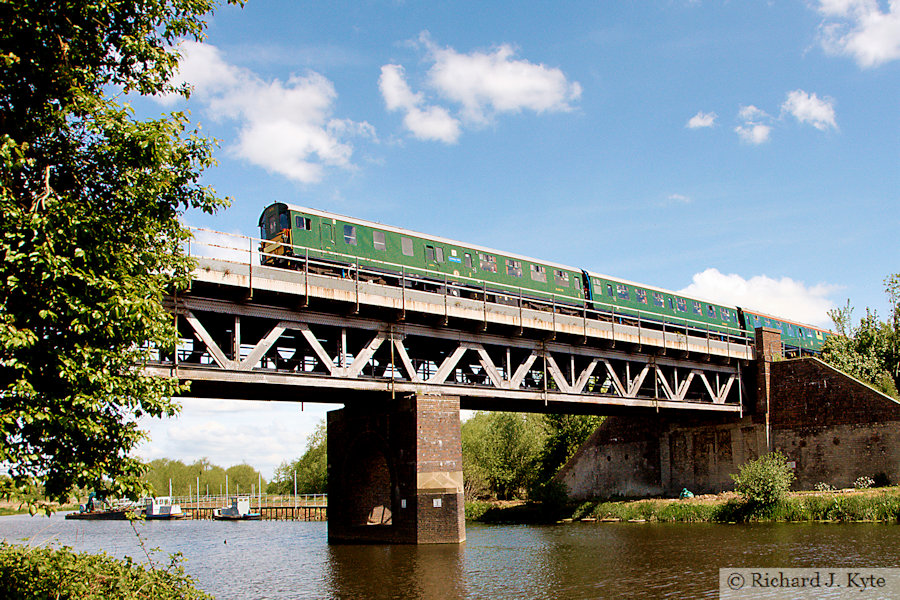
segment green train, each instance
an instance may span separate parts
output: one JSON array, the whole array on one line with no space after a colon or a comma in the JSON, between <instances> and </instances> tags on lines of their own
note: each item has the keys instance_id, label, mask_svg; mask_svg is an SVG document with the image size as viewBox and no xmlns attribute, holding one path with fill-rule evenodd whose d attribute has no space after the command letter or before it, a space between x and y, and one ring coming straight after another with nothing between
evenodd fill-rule
<instances>
[{"instance_id":1,"label":"green train","mask_svg":"<svg viewBox=\"0 0 900 600\"><path fill-rule=\"evenodd\" d=\"M780 330L787 353L817 353L832 332L739 307L723 305L680 295L673 292L567 266L318 210L284 203L273 203L264 209L259 221L261 263L270 266L350 275L352 270L385 283L488 300L494 302L586 315L590 318L654 327L732 339L754 339L756 327L765 326Z\"/></svg>"}]
</instances>

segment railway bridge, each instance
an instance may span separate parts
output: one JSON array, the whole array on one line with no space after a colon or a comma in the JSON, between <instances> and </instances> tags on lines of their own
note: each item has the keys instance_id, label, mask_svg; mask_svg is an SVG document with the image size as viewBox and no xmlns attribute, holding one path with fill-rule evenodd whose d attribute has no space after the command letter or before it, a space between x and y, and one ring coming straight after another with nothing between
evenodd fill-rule
<instances>
[{"instance_id":1,"label":"railway bridge","mask_svg":"<svg viewBox=\"0 0 900 600\"><path fill-rule=\"evenodd\" d=\"M336 270L333 262L308 260L297 270L260 266L254 239L237 237L232 242L194 243L189 251L198 261L189 290L168 299L182 338L174 354L159 353L147 369L153 374L191 381L190 397L338 403L345 407L328 413L329 541L338 542L458 543L465 539L459 410L464 409L642 416L695 417L699 414L741 415L756 394L755 347L747 338L726 336L701 327L670 330L651 319L603 313L554 301L524 302L519 294L472 293L445 279L441 285L423 286L413 279L394 282L351 262Z\"/></svg>"}]
</instances>

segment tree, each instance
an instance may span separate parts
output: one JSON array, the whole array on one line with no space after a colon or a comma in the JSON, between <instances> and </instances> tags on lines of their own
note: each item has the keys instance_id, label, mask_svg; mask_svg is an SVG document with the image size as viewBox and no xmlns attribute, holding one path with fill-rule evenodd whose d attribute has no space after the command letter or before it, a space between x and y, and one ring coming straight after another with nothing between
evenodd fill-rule
<instances>
[{"instance_id":1,"label":"tree","mask_svg":"<svg viewBox=\"0 0 900 600\"><path fill-rule=\"evenodd\" d=\"M242 464L231 466L225 470L228 480L229 493L236 493L240 492L243 495L250 494L252 490L256 490L259 484L259 489L263 489L267 482L260 477L260 473L249 464L243 463Z\"/></svg>"},{"instance_id":2,"label":"tree","mask_svg":"<svg viewBox=\"0 0 900 600\"><path fill-rule=\"evenodd\" d=\"M462 448L464 476L483 481L490 492L500 499L520 497L531 487L536 477L536 464L544 439L542 419L539 415L502 412L478 412L462 425Z\"/></svg>"},{"instance_id":3,"label":"tree","mask_svg":"<svg viewBox=\"0 0 900 600\"><path fill-rule=\"evenodd\" d=\"M604 417L587 415L546 414L544 418L544 425L546 437L538 458L538 479L540 483L548 483L574 454L594 431L603 423Z\"/></svg>"},{"instance_id":4,"label":"tree","mask_svg":"<svg viewBox=\"0 0 900 600\"><path fill-rule=\"evenodd\" d=\"M300 458L292 462L285 461L276 470L268 491L275 494L291 494L294 490L294 480L296 475L297 492L305 494L322 494L327 492L327 425L323 419L318 424L315 430L306 440L306 450Z\"/></svg>"},{"instance_id":5,"label":"tree","mask_svg":"<svg viewBox=\"0 0 900 600\"><path fill-rule=\"evenodd\" d=\"M171 318L162 305L163 296L186 285L192 264L180 249L189 234L178 218L189 207L211 213L226 204L199 181L202 170L213 163L211 142L190 131L183 113L141 122L111 94L189 94L168 83L179 58L172 47L181 38L201 40L205 24L202 17L216 7L218 0L94 0L86 3L55 0L0 1L0 202L0 456L0 463L7 463L15 486L42 483L49 497L62 500L72 488L105 486L113 495L140 495L142 464L129 453L144 435L135 424L136 416L172 416L178 407L170 398L183 388L177 381L144 376L141 367L151 356L151 348L171 354L178 336Z\"/></svg>"},{"instance_id":6,"label":"tree","mask_svg":"<svg viewBox=\"0 0 900 600\"><path fill-rule=\"evenodd\" d=\"M842 308L830 311L829 315L834 323L836 331L842 335L829 337L823 348L822 357L826 362L887 394L899 399L898 386L900 386L900 275L892 275L885 280L886 289L891 303L891 317L885 321L880 321L876 313L867 309L865 315L855 327L852 323L852 309L849 302Z\"/></svg>"}]
</instances>

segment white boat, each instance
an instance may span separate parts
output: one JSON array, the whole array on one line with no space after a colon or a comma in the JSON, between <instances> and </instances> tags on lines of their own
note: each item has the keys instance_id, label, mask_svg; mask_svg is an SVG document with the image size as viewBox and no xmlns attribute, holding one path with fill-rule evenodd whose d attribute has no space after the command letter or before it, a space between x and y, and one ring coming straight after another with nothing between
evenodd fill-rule
<instances>
[{"instance_id":1,"label":"white boat","mask_svg":"<svg viewBox=\"0 0 900 600\"><path fill-rule=\"evenodd\" d=\"M148 520L171 520L185 518L187 515L182 510L179 504L172 503L171 497L146 498L144 509L144 518Z\"/></svg>"},{"instance_id":2,"label":"white boat","mask_svg":"<svg viewBox=\"0 0 900 600\"><path fill-rule=\"evenodd\" d=\"M213 510L213 519L218 520L257 520L261 519L261 514L257 513L251 512L249 496L233 497L231 507L217 508Z\"/></svg>"}]
</instances>

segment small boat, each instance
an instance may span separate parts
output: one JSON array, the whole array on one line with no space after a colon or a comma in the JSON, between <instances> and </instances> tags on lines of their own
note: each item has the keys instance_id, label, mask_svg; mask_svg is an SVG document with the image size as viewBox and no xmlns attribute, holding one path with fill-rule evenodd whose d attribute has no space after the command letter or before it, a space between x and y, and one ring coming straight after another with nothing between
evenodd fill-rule
<instances>
[{"instance_id":1,"label":"small boat","mask_svg":"<svg viewBox=\"0 0 900 600\"><path fill-rule=\"evenodd\" d=\"M154 498L147 498L144 507L144 518L147 520L171 520L182 519L188 516L182 510L179 504L172 503L171 497L158 497Z\"/></svg>"},{"instance_id":2,"label":"small boat","mask_svg":"<svg viewBox=\"0 0 900 600\"><path fill-rule=\"evenodd\" d=\"M251 512L249 496L243 496L234 498L230 507L217 508L213 510L213 519L218 520L229 520L233 521L242 520L261 520L261 513Z\"/></svg>"},{"instance_id":3,"label":"small boat","mask_svg":"<svg viewBox=\"0 0 900 600\"><path fill-rule=\"evenodd\" d=\"M129 508L108 508L110 509L90 510L81 510L66 514L64 519L81 520L125 520L137 515L136 510Z\"/></svg>"},{"instance_id":4,"label":"small boat","mask_svg":"<svg viewBox=\"0 0 900 600\"><path fill-rule=\"evenodd\" d=\"M139 513L139 509L133 503L126 501L118 501L114 504L98 498L98 497L93 491L89 497L87 503L80 505L79 511L66 514L65 518L75 520L124 520L133 518Z\"/></svg>"}]
</instances>

